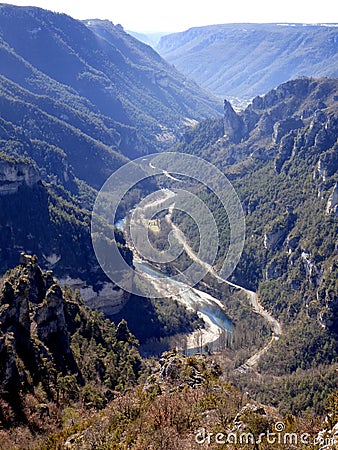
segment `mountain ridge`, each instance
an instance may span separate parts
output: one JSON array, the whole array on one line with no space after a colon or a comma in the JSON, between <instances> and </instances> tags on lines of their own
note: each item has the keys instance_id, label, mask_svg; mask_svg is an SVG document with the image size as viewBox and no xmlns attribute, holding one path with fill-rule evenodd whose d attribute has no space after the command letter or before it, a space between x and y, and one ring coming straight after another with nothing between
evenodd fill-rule
<instances>
[{"instance_id":1,"label":"mountain ridge","mask_svg":"<svg viewBox=\"0 0 338 450\"><path fill-rule=\"evenodd\" d=\"M206 114L217 114L218 102L197 86L176 71L148 46L141 43L123 31L121 27L106 21L78 21L64 14L60 14L32 7L16 7L9 5L3 5L0 9L0 27L4 44L1 49L7 52L7 61L12 62L15 57L16 63L25 64L25 70L13 70L12 64L7 63L4 67L5 76L33 91L47 92L46 82L61 89L76 95L93 110L127 126L134 126L136 121L142 126L147 137L153 139L153 144L162 144L152 138L154 134L162 135L161 127L172 133L178 132L185 117L195 119ZM29 67L34 69L33 79L24 75ZM20 34L14 33L17 28L21 30Z\"/></svg>"},{"instance_id":2,"label":"mountain ridge","mask_svg":"<svg viewBox=\"0 0 338 450\"><path fill-rule=\"evenodd\" d=\"M324 26L295 24L244 24L224 24L192 28L184 32L163 36L156 48L160 54L185 74L195 79L200 84L214 93L225 98L236 97L242 99L249 99L262 94L284 82L300 76L337 76L338 46L338 29L336 24Z\"/></svg>"}]
</instances>

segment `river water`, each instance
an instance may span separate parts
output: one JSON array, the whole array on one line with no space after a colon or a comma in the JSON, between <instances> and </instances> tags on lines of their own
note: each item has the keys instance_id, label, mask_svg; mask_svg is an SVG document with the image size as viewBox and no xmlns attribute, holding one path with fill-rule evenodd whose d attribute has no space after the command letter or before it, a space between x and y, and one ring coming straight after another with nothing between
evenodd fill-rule
<instances>
[{"instance_id":1,"label":"river water","mask_svg":"<svg viewBox=\"0 0 338 450\"><path fill-rule=\"evenodd\" d=\"M196 311L206 324L206 328L195 332L187 336L187 346L186 350L187 354L192 354L202 351L207 348L209 350L216 349L220 349L231 343L232 337L233 326L229 318L225 312L221 301L210 295L202 291L172 279L145 261L134 256L133 264L136 270L145 274L149 277L149 280L162 297L172 297L189 309ZM125 217L114 224L122 232L126 222Z\"/></svg>"}]
</instances>

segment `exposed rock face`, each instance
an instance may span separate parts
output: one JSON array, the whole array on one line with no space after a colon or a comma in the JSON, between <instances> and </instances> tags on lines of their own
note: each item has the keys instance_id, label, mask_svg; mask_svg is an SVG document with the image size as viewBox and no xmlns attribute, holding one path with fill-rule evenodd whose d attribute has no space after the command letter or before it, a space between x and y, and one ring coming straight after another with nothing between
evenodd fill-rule
<instances>
[{"instance_id":1,"label":"exposed rock face","mask_svg":"<svg viewBox=\"0 0 338 450\"><path fill-rule=\"evenodd\" d=\"M236 113L232 107L229 101L224 100L224 132L227 137L232 141L238 142L241 138L243 130L243 122L242 118L238 115Z\"/></svg>"},{"instance_id":2,"label":"exposed rock face","mask_svg":"<svg viewBox=\"0 0 338 450\"><path fill-rule=\"evenodd\" d=\"M56 333L65 334L66 326L64 311L64 303L61 289L57 284L53 284L46 293L44 301L37 310L34 318L37 325L39 338L43 341L48 340L49 334Z\"/></svg>"},{"instance_id":3,"label":"exposed rock face","mask_svg":"<svg viewBox=\"0 0 338 450\"><path fill-rule=\"evenodd\" d=\"M334 151L329 151L327 152L322 154L319 159L318 161L317 168L317 172L319 176L322 180L324 182L338 170L338 153Z\"/></svg>"},{"instance_id":4,"label":"exposed rock face","mask_svg":"<svg viewBox=\"0 0 338 450\"><path fill-rule=\"evenodd\" d=\"M300 236L293 236L295 237L288 236L288 237L286 240L286 244L288 251L289 254L293 252L297 247L299 243L300 239Z\"/></svg>"},{"instance_id":5,"label":"exposed rock face","mask_svg":"<svg viewBox=\"0 0 338 450\"><path fill-rule=\"evenodd\" d=\"M206 359L205 355L196 355L192 357L187 357L175 351L164 352L159 362L159 370L148 378L148 385L145 386L145 390L149 389L154 382L159 385L164 389L168 386L172 389L183 389L188 386L194 388L201 386L206 377ZM209 370L213 377L219 377L222 372L220 367L214 360L210 364Z\"/></svg>"},{"instance_id":6,"label":"exposed rock face","mask_svg":"<svg viewBox=\"0 0 338 450\"><path fill-rule=\"evenodd\" d=\"M264 247L267 249L272 249L276 247L283 239L287 231L288 230L282 229L274 232L266 233L265 232L264 239Z\"/></svg>"},{"instance_id":7,"label":"exposed rock face","mask_svg":"<svg viewBox=\"0 0 338 450\"><path fill-rule=\"evenodd\" d=\"M326 87L324 79L319 81L305 78L301 78L284 83L263 96L255 97L245 110L236 112L228 101L224 101L224 135L209 152L218 151L222 146L222 157L227 165L232 165L239 162L245 161L248 157L261 160L275 160L275 168L277 173L282 172L285 163L293 160L297 154L311 148L310 152L317 152L320 160L314 179L331 176L338 168L337 148L333 148L336 144L338 129L338 120L336 116L333 97L333 93L336 88L334 80L329 80Z\"/></svg>"},{"instance_id":8,"label":"exposed rock face","mask_svg":"<svg viewBox=\"0 0 338 450\"><path fill-rule=\"evenodd\" d=\"M290 118L288 119L282 120L275 123L273 129L273 139L276 144L280 142L282 137L291 131L302 127L304 122L300 119L294 118Z\"/></svg>"},{"instance_id":9,"label":"exposed rock face","mask_svg":"<svg viewBox=\"0 0 338 450\"><path fill-rule=\"evenodd\" d=\"M273 128L274 124L273 120L269 114L267 113L263 113L259 120L258 125L257 123L257 128L259 132L258 136L262 137L273 134Z\"/></svg>"},{"instance_id":10,"label":"exposed rock face","mask_svg":"<svg viewBox=\"0 0 338 450\"><path fill-rule=\"evenodd\" d=\"M73 279L69 277L60 280L60 285L67 285L75 289L79 289L81 295L86 305L93 309L97 309L98 311L102 312L107 316L111 316L118 313L128 301L130 297L130 294L124 291L117 286L110 282L103 283L100 288L95 290L84 281L80 279Z\"/></svg>"},{"instance_id":11,"label":"exposed rock face","mask_svg":"<svg viewBox=\"0 0 338 450\"><path fill-rule=\"evenodd\" d=\"M289 81L280 85L275 89L273 89L263 96L259 96L254 98L252 102L252 107L257 110L262 110L271 108L275 106L282 100L284 100L289 97L294 97L301 98L306 96L309 90L310 79L304 78L300 78L298 79Z\"/></svg>"},{"instance_id":12,"label":"exposed rock face","mask_svg":"<svg viewBox=\"0 0 338 450\"><path fill-rule=\"evenodd\" d=\"M254 414L260 416L266 416L266 412L263 406L259 406L252 403L247 403L239 412L236 416L233 422L236 427L236 428L241 429L245 428L245 419L249 416L247 415Z\"/></svg>"},{"instance_id":13,"label":"exposed rock face","mask_svg":"<svg viewBox=\"0 0 338 450\"><path fill-rule=\"evenodd\" d=\"M335 183L333 190L328 200L326 211L327 214L333 214L338 217L338 183Z\"/></svg>"},{"instance_id":14,"label":"exposed rock face","mask_svg":"<svg viewBox=\"0 0 338 450\"><path fill-rule=\"evenodd\" d=\"M311 283L316 287L319 283L320 274L320 270L315 263L315 261L311 258L310 254L304 251L301 254L302 261L307 275Z\"/></svg>"},{"instance_id":15,"label":"exposed rock face","mask_svg":"<svg viewBox=\"0 0 338 450\"><path fill-rule=\"evenodd\" d=\"M275 160L275 169L277 173L280 173L284 163L289 159L292 154L292 152L294 148L294 137L291 133L287 135L282 137L283 138L276 137L276 141L280 139L280 143Z\"/></svg>"},{"instance_id":16,"label":"exposed rock face","mask_svg":"<svg viewBox=\"0 0 338 450\"><path fill-rule=\"evenodd\" d=\"M5 273L8 267L12 267L17 263L18 253L23 250L37 255L43 268L52 269L58 278L63 278L67 284L80 290L87 304L94 309L97 308L107 314L115 314L123 306L129 297L112 283L110 283L98 264L93 250L89 226L90 220L89 211L84 210L80 213L75 206L68 205L65 212L64 197L56 198L57 192L51 192L47 186L39 182L39 175L33 165L9 157L2 159L0 154L0 273Z\"/></svg>"},{"instance_id":17,"label":"exposed rock face","mask_svg":"<svg viewBox=\"0 0 338 450\"><path fill-rule=\"evenodd\" d=\"M38 348L45 356L46 360L53 361L57 369L64 373L70 372L77 375L78 371L71 351L67 326L67 320L66 303L60 288L53 279L51 272L43 273L33 258L27 257L26 262L21 257L21 265L14 269L5 280L0 295L0 360L1 364L0 383L4 390L10 392L28 387L31 382L28 377L35 379L40 376L38 370L39 365ZM78 304L74 304L74 308L78 308ZM23 366L27 367L24 371Z\"/></svg>"},{"instance_id":18,"label":"exposed rock face","mask_svg":"<svg viewBox=\"0 0 338 450\"><path fill-rule=\"evenodd\" d=\"M325 153L324 152L332 148L335 144L337 139L338 125L338 121L334 114L329 113L326 111L317 110L314 114L304 136L304 144L308 147L313 147L319 152ZM325 154L321 155L318 165L318 170L325 178L333 174L337 169L338 164L337 157L337 152L332 150Z\"/></svg>"},{"instance_id":19,"label":"exposed rock face","mask_svg":"<svg viewBox=\"0 0 338 450\"><path fill-rule=\"evenodd\" d=\"M138 377L141 361L136 349L138 344L128 329L126 322L121 322L117 327L83 305L82 300L68 287L61 290L51 271L43 272L36 262L36 258L22 253L20 266L8 271L0 283L0 417L1 427L16 426L22 423L29 424L32 419L36 428L38 419L42 422L49 417L49 409L52 403L54 411L57 406L79 401L84 405L93 406L93 395L98 396L99 405L105 405L112 397L112 391L116 388L132 385ZM87 386L91 390L88 396ZM53 411L53 420L57 417Z\"/></svg>"},{"instance_id":20,"label":"exposed rock face","mask_svg":"<svg viewBox=\"0 0 338 450\"><path fill-rule=\"evenodd\" d=\"M25 185L31 187L40 181L40 177L38 172L33 165L25 163L17 162L13 163L5 160L0 160L0 195L8 195L17 192L20 186Z\"/></svg>"}]
</instances>

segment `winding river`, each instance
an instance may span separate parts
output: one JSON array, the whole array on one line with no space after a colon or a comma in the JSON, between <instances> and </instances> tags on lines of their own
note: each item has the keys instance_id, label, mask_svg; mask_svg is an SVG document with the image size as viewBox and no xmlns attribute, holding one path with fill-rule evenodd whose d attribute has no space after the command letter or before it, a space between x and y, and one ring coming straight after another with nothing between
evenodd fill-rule
<instances>
[{"instance_id":1,"label":"winding river","mask_svg":"<svg viewBox=\"0 0 338 450\"><path fill-rule=\"evenodd\" d=\"M220 300L202 291L172 279L156 269L138 256L140 255L134 255L134 262L135 269L145 274L160 296L165 297L170 297L186 306L188 308L197 312L200 317L202 317L205 323L205 328L195 331L187 336L186 350L189 355L199 351L207 346L210 349L222 349L232 338L233 325L228 317ZM255 365L263 354L269 350L274 341L278 340L282 332L281 324L268 312L263 307L260 303L257 294L222 278L216 273L213 267L202 261L197 256L186 241L180 229L171 221L171 217L174 206L174 193L167 189L163 189L164 198L173 197L173 204L169 209L169 213L166 217L177 240L183 245L184 249L190 258L208 269L208 272L220 281L226 283L236 289L238 289L245 293L254 312L262 316L269 324L272 331L271 340L262 348L249 358L246 362L235 370L242 374ZM125 218L115 224L116 227L123 231L125 224ZM162 200L156 200L157 203Z\"/></svg>"},{"instance_id":2,"label":"winding river","mask_svg":"<svg viewBox=\"0 0 338 450\"><path fill-rule=\"evenodd\" d=\"M161 297L170 297L183 305L189 309L196 312L204 321L206 327L195 331L187 335L186 350L187 354L192 354L201 351L206 347L210 350L215 349L219 349L232 339L233 326L223 307L222 303L214 297L202 291L172 279L149 264L147 261L143 260L138 256L134 256L133 264L136 270L146 274L149 280ZM123 219L117 222L115 226L122 231L126 221Z\"/></svg>"}]
</instances>

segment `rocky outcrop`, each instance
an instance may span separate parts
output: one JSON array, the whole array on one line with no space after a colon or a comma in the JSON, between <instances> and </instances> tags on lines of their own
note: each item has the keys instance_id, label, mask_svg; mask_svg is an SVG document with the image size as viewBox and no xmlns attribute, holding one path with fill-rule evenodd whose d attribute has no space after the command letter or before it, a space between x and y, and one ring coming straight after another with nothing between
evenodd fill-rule
<instances>
[{"instance_id":1,"label":"rocky outcrop","mask_svg":"<svg viewBox=\"0 0 338 450\"><path fill-rule=\"evenodd\" d=\"M305 145L309 147L313 147L322 152L324 152L332 147L335 143L337 139L338 121L336 117L330 113L326 111L319 109L315 111L312 117L308 128L304 136L305 138ZM327 105L323 105L324 108ZM335 155L335 159L337 158Z\"/></svg>"},{"instance_id":2,"label":"rocky outcrop","mask_svg":"<svg viewBox=\"0 0 338 450\"><path fill-rule=\"evenodd\" d=\"M57 284L53 284L48 290L45 295L45 298L43 302L36 311L34 318L38 332L38 336L42 341L46 341L49 339L49 335L57 333L63 335L66 333L66 324L64 310L64 302L61 288Z\"/></svg>"},{"instance_id":3,"label":"rocky outcrop","mask_svg":"<svg viewBox=\"0 0 338 450\"><path fill-rule=\"evenodd\" d=\"M12 194L17 192L20 186L25 185L31 187L38 183L40 180L40 176L36 168L32 164L21 162L13 162L5 160L0 160L0 195L7 195Z\"/></svg>"},{"instance_id":4,"label":"rocky outcrop","mask_svg":"<svg viewBox=\"0 0 338 450\"><path fill-rule=\"evenodd\" d=\"M51 272L44 273L36 263L36 260L28 255L21 255L21 265L13 269L5 279L0 294L0 357L1 367L6 368L0 372L0 383L3 389L11 392L15 390L28 389L32 381L38 380L40 376L38 367L41 366L39 352L44 353L44 358L54 364L57 369L63 373L78 373L70 346L67 322L66 302L60 287L56 284Z\"/></svg>"},{"instance_id":5,"label":"rocky outcrop","mask_svg":"<svg viewBox=\"0 0 338 450\"><path fill-rule=\"evenodd\" d=\"M96 287L95 289L86 282L80 279L74 279L70 277L60 279L59 283L63 286L67 285L74 289L78 289L86 305L103 313L109 317L119 312L125 305L130 298L130 294L124 291L114 284L110 282L105 282Z\"/></svg>"},{"instance_id":6,"label":"rocky outcrop","mask_svg":"<svg viewBox=\"0 0 338 450\"><path fill-rule=\"evenodd\" d=\"M264 247L267 249L272 249L279 245L284 238L287 231L288 230L282 229L281 230L270 232L265 233L264 236Z\"/></svg>"},{"instance_id":7,"label":"rocky outcrop","mask_svg":"<svg viewBox=\"0 0 338 450\"><path fill-rule=\"evenodd\" d=\"M242 136L244 124L242 118L234 110L231 105L229 101L224 100L224 133L227 138L231 141L235 142L239 142Z\"/></svg>"},{"instance_id":8,"label":"rocky outcrop","mask_svg":"<svg viewBox=\"0 0 338 450\"><path fill-rule=\"evenodd\" d=\"M338 261L334 261L323 273L322 279L316 293L316 301L319 306L317 315L319 323L325 328L329 330L336 336L338 336L338 294L335 288L335 284L338 277Z\"/></svg>"},{"instance_id":9,"label":"rocky outcrop","mask_svg":"<svg viewBox=\"0 0 338 450\"><path fill-rule=\"evenodd\" d=\"M133 384L138 377L141 361L137 349L137 341L128 329L126 322L121 322L117 327L97 313L84 306L81 298L68 287L62 289L54 278L52 271L43 272L37 264L36 258L22 253L20 260L20 265L6 273L4 279L0 281L0 416L1 428L21 424L34 424L34 430L44 429L43 420L48 421L51 405L54 411L52 415L55 422L56 411L60 405L80 404L102 408L112 397L114 388L122 389Z\"/></svg>"},{"instance_id":10,"label":"rocky outcrop","mask_svg":"<svg viewBox=\"0 0 338 450\"><path fill-rule=\"evenodd\" d=\"M317 164L317 170L315 174L314 178L317 178L317 175L324 182L335 173L338 169L338 152L333 150L325 153L321 154Z\"/></svg>"},{"instance_id":11,"label":"rocky outcrop","mask_svg":"<svg viewBox=\"0 0 338 450\"><path fill-rule=\"evenodd\" d=\"M332 214L338 217L338 183L335 183L331 194L328 200L326 208L326 213L328 214Z\"/></svg>"},{"instance_id":12,"label":"rocky outcrop","mask_svg":"<svg viewBox=\"0 0 338 450\"><path fill-rule=\"evenodd\" d=\"M300 240L300 236L288 236L286 240L286 245L288 253L290 254L295 251L298 245Z\"/></svg>"},{"instance_id":13,"label":"rocky outcrop","mask_svg":"<svg viewBox=\"0 0 338 450\"><path fill-rule=\"evenodd\" d=\"M309 90L309 87L311 80L307 78L300 78L298 79L289 81L280 85L275 89L273 89L263 96L259 96L254 98L252 102L252 107L256 110L263 110L272 108L276 106L280 102L288 98L295 97L302 97L306 96Z\"/></svg>"},{"instance_id":14,"label":"rocky outcrop","mask_svg":"<svg viewBox=\"0 0 338 450\"><path fill-rule=\"evenodd\" d=\"M270 135L272 135L273 131L274 122L270 115L267 113L263 113L261 116L257 125L258 133L257 137L264 137Z\"/></svg>"},{"instance_id":15,"label":"rocky outcrop","mask_svg":"<svg viewBox=\"0 0 338 450\"><path fill-rule=\"evenodd\" d=\"M100 310L111 314L121 308L127 299L121 290L116 289L115 285L108 280L98 263L93 249L90 231L90 213L85 209L79 209L68 193L61 189L43 184L38 181L38 175L33 166L27 164L22 166L18 160L11 161L8 156L4 164L0 154L2 174L6 174L6 192L12 192L11 195L0 195L0 273L5 273L8 268L17 264L19 251L24 251L38 256L40 264L43 268L53 270L58 279L64 279L66 284L80 290L85 299L94 309L97 303ZM124 247L122 235L117 238ZM8 171L8 167L12 167L12 171ZM21 173L18 179L17 171Z\"/></svg>"},{"instance_id":16,"label":"rocky outcrop","mask_svg":"<svg viewBox=\"0 0 338 450\"><path fill-rule=\"evenodd\" d=\"M294 149L294 137L292 134L288 134L290 135L283 136L280 141L280 145L279 145L277 154L275 160L275 169L277 173L280 173L283 166L286 161L291 157L293 149Z\"/></svg>"},{"instance_id":17,"label":"rocky outcrop","mask_svg":"<svg viewBox=\"0 0 338 450\"><path fill-rule=\"evenodd\" d=\"M273 129L273 140L275 144L281 143L280 142L282 137L289 133L289 132L300 128L303 126L303 122L301 119L297 118L289 118L284 120L278 121L274 124Z\"/></svg>"},{"instance_id":18,"label":"rocky outcrop","mask_svg":"<svg viewBox=\"0 0 338 450\"><path fill-rule=\"evenodd\" d=\"M206 370L206 355L196 354L197 355L187 357L177 351L173 350L174 351L164 352L159 361L159 366L156 371L149 377L143 390L153 390L155 385L162 390L171 389L169 390L182 389L186 389L187 387L196 388L200 387L209 375L217 379L222 373L220 366L214 361L208 361L208 370Z\"/></svg>"},{"instance_id":19,"label":"rocky outcrop","mask_svg":"<svg viewBox=\"0 0 338 450\"><path fill-rule=\"evenodd\" d=\"M320 273L320 268L316 265L314 260L308 252L304 251L302 251L301 256L302 261L306 274L313 286L318 286L320 279L321 271Z\"/></svg>"},{"instance_id":20,"label":"rocky outcrop","mask_svg":"<svg viewBox=\"0 0 338 450\"><path fill-rule=\"evenodd\" d=\"M332 102L334 83L328 82L326 87L325 81L302 78L297 80L293 80L277 87L263 96L256 97L243 111L235 111L228 100L224 102L224 138L214 145L214 151L219 152L220 144L223 152L222 156L226 161L227 166L242 162L245 167L253 162L248 159L263 160L275 159L275 169L277 173L281 172L285 163L292 160L298 153L303 153L305 158L310 153L318 153L320 161L314 178L322 178L326 179L336 171L338 166L336 142L338 129L338 122ZM324 96L322 90L328 90ZM284 169L287 173L288 164ZM230 154L235 156L229 159ZM319 100L322 96L324 101Z\"/></svg>"},{"instance_id":21,"label":"rocky outcrop","mask_svg":"<svg viewBox=\"0 0 338 450\"><path fill-rule=\"evenodd\" d=\"M233 421L233 423L236 429L242 430L246 428L246 420L253 416L266 416L266 412L263 406L261 406L251 403L247 403L246 405L241 408L241 409L235 417Z\"/></svg>"}]
</instances>

